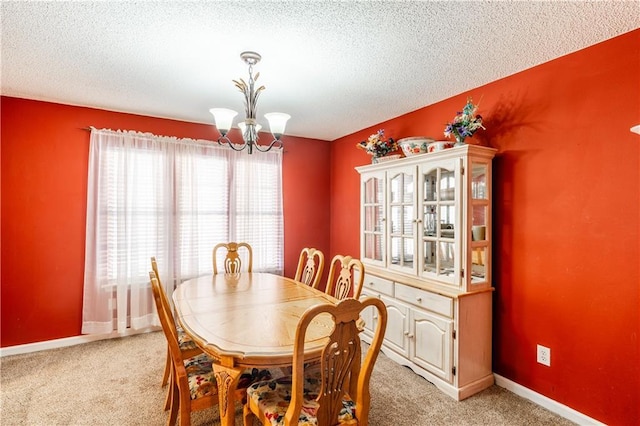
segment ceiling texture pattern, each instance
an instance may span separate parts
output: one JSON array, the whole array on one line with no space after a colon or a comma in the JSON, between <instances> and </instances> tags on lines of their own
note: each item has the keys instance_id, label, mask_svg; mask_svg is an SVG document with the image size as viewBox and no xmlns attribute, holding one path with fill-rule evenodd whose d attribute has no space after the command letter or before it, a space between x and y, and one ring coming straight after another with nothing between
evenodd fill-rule
<instances>
[{"instance_id":1,"label":"ceiling texture pattern","mask_svg":"<svg viewBox=\"0 0 640 426\"><path fill-rule=\"evenodd\" d=\"M45 2L1 1L1 91L3 95L202 123L213 123L210 107L234 108L243 116L243 98L230 80L248 77L248 70L238 55L247 49L261 53L263 59L254 69L261 74L257 83L267 86L258 103L259 122L265 127L264 113L275 111L292 114L286 134L325 140L332 140L635 29L640 28L640 1L194 1L141 1L115 2L101 1Z\"/></svg>"}]
</instances>

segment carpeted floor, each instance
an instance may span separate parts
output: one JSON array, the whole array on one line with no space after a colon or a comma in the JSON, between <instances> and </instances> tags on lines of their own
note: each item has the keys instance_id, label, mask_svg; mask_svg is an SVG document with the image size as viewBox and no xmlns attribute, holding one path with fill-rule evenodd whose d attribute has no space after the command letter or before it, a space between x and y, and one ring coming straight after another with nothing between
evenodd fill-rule
<instances>
[{"instance_id":1,"label":"carpeted floor","mask_svg":"<svg viewBox=\"0 0 640 426\"><path fill-rule=\"evenodd\" d=\"M29 354L0 358L1 391L0 422L3 426L18 425L92 425L165 425L168 417L162 408L166 391L160 385L166 352L164 337L160 331L130 337L93 342L87 344ZM459 403L445 395L429 382L381 354L376 364L371 384L372 404L369 423L373 426L462 425L571 425L572 423L500 387L494 386ZM219 426L217 407L192 414L192 426ZM241 408L238 407L236 424L241 425Z\"/></svg>"}]
</instances>

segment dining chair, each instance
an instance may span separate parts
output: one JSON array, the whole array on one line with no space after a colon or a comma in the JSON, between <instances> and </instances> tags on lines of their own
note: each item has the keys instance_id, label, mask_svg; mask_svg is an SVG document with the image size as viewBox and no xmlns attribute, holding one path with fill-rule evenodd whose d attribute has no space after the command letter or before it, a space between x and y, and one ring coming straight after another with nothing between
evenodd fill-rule
<instances>
[{"instance_id":1,"label":"dining chair","mask_svg":"<svg viewBox=\"0 0 640 426\"><path fill-rule=\"evenodd\" d=\"M180 326L176 324L179 345L183 358L190 358L204 352L195 344L188 334L185 333ZM163 304L164 309L171 310L170 304L160 278L157 262L155 257L151 257L151 265L161 290L161 301ZM161 386L167 385L171 370L171 360L169 348L167 346L167 354ZM167 398L167 402L165 405L165 410L169 409L170 396L168 393Z\"/></svg>"},{"instance_id":2,"label":"dining chair","mask_svg":"<svg viewBox=\"0 0 640 426\"><path fill-rule=\"evenodd\" d=\"M332 259L328 276L325 292L330 295L340 300L344 299L351 296L357 300L360 296L364 281L364 266L359 259L355 259L350 256L336 255Z\"/></svg>"},{"instance_id":3,"label":"dining chair","mask_svg":"<svg viewBox=\"0 0 640 426\"><path fill-rule=\"evenodd\" d=\"M179 345L178 334L175 321L164 292L156 276L152 270L149 274L154 299L164 334L168 343L169 351L172 364L169 393L171 397L168 425L173 426L178 418L180 426L186 426L190 425L191 412L211 407L218 403L217 386L213 371L211 359L204 354L197 355L193 357L184 357Z\"/></svg>"},{"instance_id":4,"label":"dining chair","mask_svg":"<svg viewBox=\"0 0 640 426\"><path fill-rule=\"evenodd\" d=\"M162 321L163 315L167 317L177 337L181 360L189 364L189 368L195 372L201 371L203 365L211 365L213 360L203 353L202 349L198 347L188 334L180 327L176 321L168 298L159 278L157 263L155 257L151 257L152 272L158 285L155 289L152 279L152 290L155 298L155 292L159 294L156 306L161 323L168 345L168 360L170 364L168 370L165 365L165 371L169 376L169 387L163 410L177 413L176 405L183 408L178 397L180 390L176 381L176 376L174 372L174 365L175 361L171 353L171 339L165 330L165 326ZM274 373L269 369L247 368L240 375L236 389L236 398L244 403L246 399L246 387L258 381L279 377L282 373ZM201 404L205 408L211 405L198 402L191 411L198 410ZM177 414L174 415L171 425L175 423ZM211 376L212 384L216 386L215 379ZM163 387L165 385L163 376ZM186 390L182 389L185 394Z\"/></svg>"},{"instance_id":5,"label":"dining chair","mask_svg":"<svg viewBox=\"0 0 640 426\"><path fill-rule=\"evenodd\" d=\"M365 298L361 301L349 298L335 304L321 304L310 307L302 315L295 334L293 358L293 372L292 377L254 383L247 390L247 401L243 410L243 421L245 426L251 425L256 416L264 425L327 425L346 424L367 426L370 407L370 377L382 343L386 327L387 311L383 302L376 298ZM335 325L321 353L321 358L317 363L305 364L304 356L305 338L309 327L317 316L329 314ZM364 347L365 357L362 361L362 350L357 323L362 311L372 305L379 312L371 345Z\"/></svg>"},{"instance_id":6,"label":"dining chair","mask_svg":"<svg viewBox=\"0 0 640 426\"><path fill-rule=\"evenodd\" d=\"M324 255L321 251L314 248L303 248L300 254L296 272L294 279L299 282L301 282L314 288L318 288L324 267Z\"/></svg>"},{"instance_id":7,"label":"dining chair","mask_svg":"<svg viewBox=\"0 0 640 426\"><path fill-rule=\"evenodd\" d=\"M235 242L229 242L227 243L220 243L215 246L213 250L213 268L214 274L218 274L218 258L217 254L218 250L223 248L227 250L227 251L224 261L224 273L237 273L241 271L243 266L243 258L246 259L246 272L252 272L252 248L248 243L242 242L239 243ZM240 256L240 249L245 247L246 251L246 256Z\"/></svg>"}]
</instances>

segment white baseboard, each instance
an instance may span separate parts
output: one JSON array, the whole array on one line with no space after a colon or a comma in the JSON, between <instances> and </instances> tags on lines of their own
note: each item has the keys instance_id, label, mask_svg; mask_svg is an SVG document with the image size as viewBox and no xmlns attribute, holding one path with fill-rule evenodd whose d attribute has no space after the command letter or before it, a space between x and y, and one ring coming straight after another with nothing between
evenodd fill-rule
<instances>
[{"instance_id":1,"label":"white baseboard","mask_svg":"<svg viewBox=\"0 0 640 426\"><path fill-rule=\"evenodd\" d=\"M496 385L501 387L517 395L529 400L542 407L550 411L579 425L604 425L604 424L558 402L499 375L494 374Z\"/></svg>"},{"instance_id":2,"label":"white baseboard","mask_svg":"<svg viewBox=\"0 0 640 426\"><path fill-rule=\"evenodd\" d=\"M46 341L0 348L0 357L22 354L57 348L72 346L91 342L95 341L128 336L159 330L161 329L158 327L153 327L141 330L128 330L123 333L113 332L114 333L95 335L83 335L65 338Z\"/></svg>"}]
</instances>

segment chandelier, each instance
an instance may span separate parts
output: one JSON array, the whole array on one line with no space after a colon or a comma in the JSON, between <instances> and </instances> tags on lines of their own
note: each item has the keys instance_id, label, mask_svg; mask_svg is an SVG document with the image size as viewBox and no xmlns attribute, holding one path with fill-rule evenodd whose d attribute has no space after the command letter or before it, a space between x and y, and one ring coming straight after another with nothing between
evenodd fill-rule
<instances>
[{"instance_id":1,"label":"chandelier","mask_svg":"<svg viewBox=\"0 0 640 426\"><path fill-rule=\"evenodd\" d=\"M291 116L284 113L269 113L264 115L268 121L271 132L274 138L269 145L261 145L257 144L261 127L256 120L257 101L260 94L266 87L262 86L255 89L254 84L259 76L259 72L253 77L253 68L261 59L261 55L251 51L245 51L240 54L241 59L248 65L249 78L247 83L242 78L232 81L242 94L243 92L245 107L245 121L237 123L241 131L244 143L235 145L227 136L237 112L226 108L215 108L209 109L214 117L216 127L220 135L217 141L221 146L224 141L234 150L241 151L247 148L250 155L254 148L262 152L268 151L275 146L282 146L281 138L284 133L287 121Z\"/></svg>"}]
</instances>

